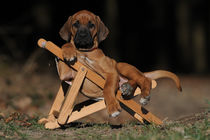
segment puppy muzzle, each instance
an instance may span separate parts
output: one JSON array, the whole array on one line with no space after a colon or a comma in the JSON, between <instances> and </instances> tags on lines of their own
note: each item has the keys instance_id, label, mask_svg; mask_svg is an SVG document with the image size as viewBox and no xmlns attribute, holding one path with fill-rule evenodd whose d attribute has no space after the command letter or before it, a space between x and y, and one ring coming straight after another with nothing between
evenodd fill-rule
<instances>
[{"instance_id":1,"label":"puppy muzzle","mask_svg":"<svg viewBox=\"0 0 210 140\"><path fill-rule=\"evenodd\" d=\"M93 39L89 30L87 30L89 29L85 27L81 27L81 29L80 27L76 33L74 40L74 43L77 49L80 50L85 50L90 49L92 48L94 43L93 44Z\"/></svg>"}]
</instances>

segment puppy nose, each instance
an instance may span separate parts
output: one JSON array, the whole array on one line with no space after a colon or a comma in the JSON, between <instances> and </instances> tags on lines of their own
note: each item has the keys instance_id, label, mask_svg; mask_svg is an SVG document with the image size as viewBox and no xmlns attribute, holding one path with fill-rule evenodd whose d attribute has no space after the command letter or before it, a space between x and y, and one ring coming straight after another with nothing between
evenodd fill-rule
<instances>
[{"instance_id":1,"label":"puppy nose","mask_svg":"<svg viewBox=\"0 0 210 140\"><path fill-rule=\"evenodd\" d=\"M83 27L84 28L80 28L78 32L80 37L84 37L88 35L88 30L87 29Z\"/></svg>"}]
</instances>

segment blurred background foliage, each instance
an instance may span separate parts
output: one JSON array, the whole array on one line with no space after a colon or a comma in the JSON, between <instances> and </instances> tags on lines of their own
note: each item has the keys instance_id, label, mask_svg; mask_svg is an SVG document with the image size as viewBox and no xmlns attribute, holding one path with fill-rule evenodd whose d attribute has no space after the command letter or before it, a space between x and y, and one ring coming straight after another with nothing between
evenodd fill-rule
<instances>
[{"instance_id":1,"label":"blurred background foliage","mask_svg":"<svg viewBox=\"0 0 210 140\"><path fill-rule=\"evenodd\" d=\"M104 50L105 54L119 61L127 62L136 66L142 71L150 71L156 69L164 69L183 74L209 74L210 70L210 55L209 57L210 50L210 0L158 0L136 1L132 0L128 1L112 0L91 0L86 1L76 0L70 0L66 1L62 0L37 0L35 1L6 1L0 5L0 13L1 17L0 24L0 69L4 64L15 65L21 68L24 72L43 72L40 70L48 71L47 67L54 64L54 59L51 54L37 47L37 40L41 37L51 41L60 46L65 43L60 37L58 32L69 16L80 10L86 9L98 15L109 29L110 33L107 39L100 44L100 48ZM56 67L50 67L53 69Z\"/></svg>"}]
</instances>

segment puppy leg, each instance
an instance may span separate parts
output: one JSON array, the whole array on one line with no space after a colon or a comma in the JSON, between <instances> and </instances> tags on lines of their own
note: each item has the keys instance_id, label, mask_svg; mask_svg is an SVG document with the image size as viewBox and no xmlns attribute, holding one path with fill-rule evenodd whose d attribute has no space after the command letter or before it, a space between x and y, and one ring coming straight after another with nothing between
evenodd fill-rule
<instances>
[{"instance_id":1,"label":"puppy leg","mask_svg":"<svg viewBox=\"0 0 210 140\"><path fill-rule=\"evenodd\" d=\"M145 99L144 102L142 100L141 102L144 106L146 103L149 99L149 96L148 98L151 88L151 80L149 78L145 77L143 73L141 72L135 67L129 64L125 63L118 63L117 65L117 69L119 73L120 74L125 77L136 82L139 87L140 87L142 92L141 96Z\"/></svg>"},{"instance_id":2,"label":"puppy leg","mask_svg":"<svg viewBox=\"0 0 210 140\"><path fill-rule=\"evenodd\" d=\"M59 76L61 81L69 81L73 80L76 74L76 71L72 71L74 70L72 69L66 64L62 61L59 60L58 63L58 70Z\"/></svg>"},{"instance_id":3,"label":"puppy leg","mask_svg":"<svg viewBox=\"0 0 210 140\"><path fill-rule=\"evenodd\" d=\"M103 92L104 97L108 113L111 117L115 117L119 115L121 111L121 108L118 101L117 100L115 96L115 94L118 88L119 77L117 73L117 72L113 74L113 73L106 74L106 81Z\"/></svg>"},{"instance_id":4,"label":"puppy leg","mask_svg":"<svg viewBox=\"0 0 210 140\"><path fill-rule=\"evenodd\" d=\"M61 49L62 49L62 53L64 58L64 61L68 62L66 63L70 65L71 65L75 63L77 60L76 54L76 50L74 46L70 43L67 43L63 45Z\"/></svg>"},{"instance_id":5,"label":"puppy leg","mask_svg":"<svg viewBox=\"0 0 210 140\"><path fill-rule=\"evenodd\" d=\"M76 51L72 44L71 43L67 43L63 45L61 49L62 49L62 54L64 58L65 64L64 62L60 60L57 62L57 66L59 75L61 81L69 81L73 79L75 77L76 73L76 72L71 69L67 64L71 65L72 64L76 62Z\"/></svg>"}]
</instances>

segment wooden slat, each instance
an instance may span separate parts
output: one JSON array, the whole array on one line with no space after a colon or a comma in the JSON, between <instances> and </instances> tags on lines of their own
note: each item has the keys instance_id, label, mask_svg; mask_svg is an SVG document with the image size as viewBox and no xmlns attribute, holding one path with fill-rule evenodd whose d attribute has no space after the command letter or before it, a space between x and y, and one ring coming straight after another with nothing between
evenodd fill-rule
<instances>
[{"instance_id":1,"label":"wooden slat","mask_svg":"<svg viewBox=\"0 0 210 140\"><path fill-rule=\"evenodd\" d=\"M83 107L80 111L76 111L72 112L71 116L69 117L68 122L69 123L82 118L89 115L101 110L105 109L106 107L104 100L100 100L102 101L99 101L90 105Z\"/></svg>"},{"instance_id":2,"label":"wooden slat","mask_svg":"<svg viewBox=\"0 0 210 140\"><path fill-rule=\"evenodd\" d=\"M80 111L76 111L72 112L72 113L69 118L67 122L67 124L82 118L86 116L94 113L101 110L105 109L106 107L104 100L100 100L102 101L99 101L90 105L83 107ZM55 121L48 122L45 124L45 128L50 129L54 129L59 128L61 127L58 122L58 119L53 120Z\"/></svg>"},{"instance_id":3,"label":"wooden slat","mask_svg":"<svg viewBox=\"0 0 210 140\"><path fill-rule=\"evenodd\" d=\"M67 123L70 123L77 120L82 118L88 115L90 115L98 111L106 109L106 106L104 100L100 100L102 101L99 101L90 105L83 107L80 111L76 111L72 112L71 116L69 118ZM143 121L143 118L139 115L136 113L134 113L133 116L135 118L141 122L141 123L145 123Z\"/></svg>"},{"instance_id":4,"label":"wooden slat","mask_svg":"<svg viewBox=\"0 0 210 140\"><path fill-rule=\"evenodd\" d=\"M72 113L69 118L67 124L73 122L82 118L89 115L101 110L105 109L106 107L104 100L100 100L102 101L99 101L88 106L84 107L79 111L76 111L72 112ZM57 120L54 120L56 121L46 123L45 128L50 129L55 129L60 127L60 125L59 125ZM141 122L142 123L144 123L143 118L139 115L136 113L132 116Z\"/></svg>"},{"instance_id":5,"label":"wooden slat","mask_svg":"<svg viewBox=\"0 0 210 140\"><path fill-rule=\"evenodd\" d=\"M87 69L83 67L80 67L79 71L78 72L70 89L67 94L63 105L60 112L58 119L59 124L65 125L64 124L66 123L69 116L72 112L74 103L75 101L81 86L87 72ZM77 84L74 84L75 83Z\"/></svg>"},{"instance_id":6,"label":"wooden slat","mask_svg":"<svg viewBox=\"0 0 210 140\"><path fill-rule=\"evenodd\" d=\"M61 49L56 45L50 41L46 41L46 40L42 38L38 40L38 46L42 48L44 48L48 50L52 53L58 57L62 60L63 60L63 57Z\"/></svg>"},{"instance_id":7,"label":"wooden slat","mask_svg":"<svg viewBox=\"0 0 210 140\"><path fill-rule=\"evenodd\" d=\"M150 112L144 108L139 104L135 102L135 101L131 99L129 100L125 100L121 98L121 93L118 89L117 95L118 96L116 96L119 101L131 109L139 115L146 120L151 123L152 122L156 124L161 125L163 122L158 118Z\"/></svg>"},{"instance_id":8,"label":"wooden slat","mask_svg":"<svg viewBox=\"0 0 210 140\"><path fill-rule=\"evenodd\" d=\"M54 111L60 112L60 109L64 99L64 92L61 84L59 90L60 91L58 91L52 106L50 110L49 115L53 114Z\"/></svg>"},{"instance_id":9,"label":"wooden slat","mask_svg":"<svg viewBox=\"0 0 210 140\"><path fill-rule=\"evenodd\" d=\"M103 89L105 84L105 80L100 76L91 70L86 67L78 61L73 65L70 66L74 69L76 70L80 69L78 68L82 66L86 68L88 72L87 73L86 77L91 81L98 85L99 87ZM57 45L56 45L50 41L46 41L45 39L39 39L38 42L38 46L39 46L48 50L58 57L62 60L64 60L62 53L61 47L60 49Z\"/></svg>"},{"instance_id":10,"label":"wooden slat","mask_svg":"<svg viewBox=\"0 0 210 140\"><path fill-rule=\"evenodd\" d=\"M142 117L136 113L135 113L133 117L140 121L143 125L144 123L144 121Z\"/></svg>"}]
</instances>

